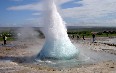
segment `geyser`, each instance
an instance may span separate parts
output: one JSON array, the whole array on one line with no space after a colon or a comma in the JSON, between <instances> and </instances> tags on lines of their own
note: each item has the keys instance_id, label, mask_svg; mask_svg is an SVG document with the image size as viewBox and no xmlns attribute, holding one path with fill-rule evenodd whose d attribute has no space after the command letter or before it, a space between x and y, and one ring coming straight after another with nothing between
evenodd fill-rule
<instances>
[{"instance_id":1,"label":"geyser","mask_svg":"<svg viewBox=\"0 0 116 73\"><path fill-rule=\"evenodd\" d=\"M44 11L43 15L44 19L44 26L42 30L43 34L44 32L45 38L45 43L42 49L38 55L37 57L42 60L45 59L43 60L48 59L55 59L62 60L62 59L66 60L76 58L79 53L78 49L72 44L67 34L67 30L65 26L65 24L63 20L57 10L56 6L54 2L54 0L44 0L44 5L43 5L45 10Z\"/></svg>"}]
</instances>

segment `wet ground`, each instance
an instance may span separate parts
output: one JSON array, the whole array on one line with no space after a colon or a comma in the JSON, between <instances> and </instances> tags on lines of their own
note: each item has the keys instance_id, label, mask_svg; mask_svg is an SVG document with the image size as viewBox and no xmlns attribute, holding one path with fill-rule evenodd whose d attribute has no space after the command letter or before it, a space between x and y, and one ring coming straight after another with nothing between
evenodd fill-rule
<instances>
[{"instance_id":1,"label":"wet ground","mask_svg":"<svg viewBox=\"0 0 116 73\"><path fill-rule=\"evenodd\" d=\"M0 73L116 73L116 63L115 59L113 59L115 56L116 58L116 46L110 46L110 45L99 42L93 43L88 40L86 41L87 40L82 41L84 40L78 40L80 41L74 40L72 41L75 45L78 44L80 45L81 43L81 47L85 47L92 51L93 51L99 54L100 53L111 54L110 56L109 55L105 56L102 57L107 57L107 59L105 58L103 58L98 61L95 62L97 63L91 63L85 64L79 67L67 68L57 69L46 66L43 66L39 64L34 64L36 55L41 49L44 42L44 39L42 39L37 42L31 42L27 41L29 42L17 41L9 41L6 46L0 45ZM85 52L89 51L85 49L81 51L87 51ZM4 42L0 42L1 45ZM99 40L100 39L96 40L99 41ZM104 61L101 60L104 59ZM86 54L89 55L91 54ZM108 58L111 57L113 58ZM93 52L92 54L94 54ZM101 39L100 40L101 42Z\"/></svg>"}]
</instances>

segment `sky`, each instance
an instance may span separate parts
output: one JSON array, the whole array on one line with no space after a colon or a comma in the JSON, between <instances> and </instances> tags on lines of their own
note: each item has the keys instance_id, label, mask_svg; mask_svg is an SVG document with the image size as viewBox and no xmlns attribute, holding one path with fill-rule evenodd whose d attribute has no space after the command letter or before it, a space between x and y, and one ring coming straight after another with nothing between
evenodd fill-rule
<instances>
[{"instance_id":1,"label":"sky","mask_svg":"<svg viewBox=\"0 0 116 73\"><path fill-rule=\"evenodd\" d=\"M67 26L101 26L116 27L116 0L55 0L55 2L57 6L59 12L63 19L66 23ZM42 26L41 21L42 15L42 1L44 0L0 0L0 27L7 27L30 26Z\"/></svg>"}]
</instances>

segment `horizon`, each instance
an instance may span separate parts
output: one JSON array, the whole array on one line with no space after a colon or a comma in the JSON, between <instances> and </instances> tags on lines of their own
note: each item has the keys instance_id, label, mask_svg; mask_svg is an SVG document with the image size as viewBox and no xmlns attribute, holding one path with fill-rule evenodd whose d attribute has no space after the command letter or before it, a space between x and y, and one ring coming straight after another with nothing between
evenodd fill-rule
<instances>
[{"instance_id":1,"label":"horizon","mask_svg":"<svg viewBox=\"0 0 116 73\"><path fill-rule=\"evenodd\" d=\"M116 27L112 26L74 26L70 25L72 26L65 26L68 28L69 27L82 28L96 28L94 27L99 28L116 28ZM1 28L42 28L44 26L6 26L4 27L0 27Z\"/></svg>"}]
</instances>

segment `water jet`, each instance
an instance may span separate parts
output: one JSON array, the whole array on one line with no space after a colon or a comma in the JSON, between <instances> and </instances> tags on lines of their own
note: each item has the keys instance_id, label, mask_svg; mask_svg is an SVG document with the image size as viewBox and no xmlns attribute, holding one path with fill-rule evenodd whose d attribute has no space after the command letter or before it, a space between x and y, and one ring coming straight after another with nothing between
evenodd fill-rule
<instances>
[{"instance_id":1,"label":"water jet","mask_svg":"<svg viewBox=\"0 0 116 73\"><path fill-rule=\"evenodd\" d=\"M79 50L72 44L67 34L67 30L65 26L65 24L62 18L59 13L58 14L57 8L55 4L54 0L44 0L44 5L43 5L45 10L44 11L43 15L44 19L43 17L44 22L44 26L42 30L43 34L44 32L45 38L45 43L42 49L38 55L37 58L43 60L53 59L54 60L67 60L75 58L79 54Z\"/></svg>"}]
</instances>

